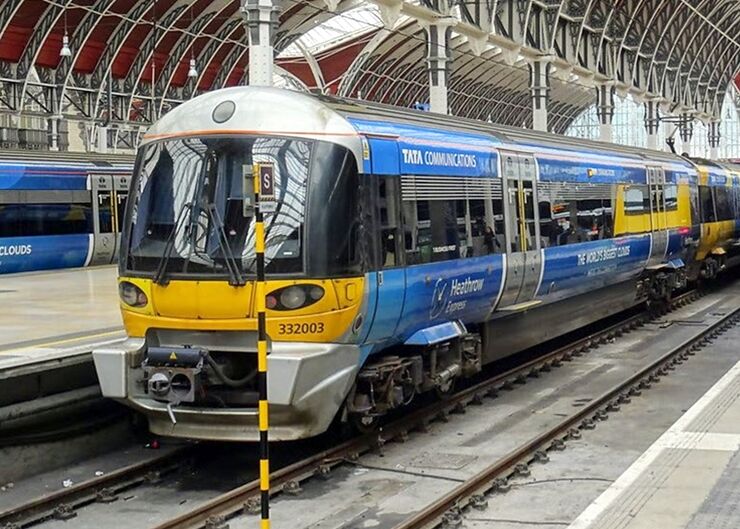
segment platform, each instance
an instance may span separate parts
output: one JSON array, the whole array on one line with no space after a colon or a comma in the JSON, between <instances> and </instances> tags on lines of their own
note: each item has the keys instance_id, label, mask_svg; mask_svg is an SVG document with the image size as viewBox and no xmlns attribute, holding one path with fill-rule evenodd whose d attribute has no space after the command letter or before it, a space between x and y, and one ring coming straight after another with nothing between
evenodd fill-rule
<instances>
[{"instance_id":1,"label":"platform","mask_svg":"<svg viewBox=\"0 0 740 529\"><path fill-rule=\"evenodd\" d=\"M0 277L0 301L4 307L3 316L0 320L0 372L16 367L89 353L93 347L121 340L124 335L118 304L115 266L7 275Z\"/></svg>"},{"instance_id":2,"label":"platform","mask_svg":"<svg viewBox=\"0 0 740 529\"><path fill-rule=\"evenodd\" d=\"M713 529L734 528L740 525L740 362L738 362L678 420L639 457L628 469L569 525L569 529Z\"/></svg>"}]
</instances>

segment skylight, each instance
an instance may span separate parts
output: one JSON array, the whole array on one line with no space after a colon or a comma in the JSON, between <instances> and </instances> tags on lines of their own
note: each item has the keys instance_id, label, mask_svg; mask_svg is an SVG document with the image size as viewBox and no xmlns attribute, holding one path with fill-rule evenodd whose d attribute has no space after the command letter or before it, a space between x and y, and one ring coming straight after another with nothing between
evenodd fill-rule
<instances>
[{"instance_id":1,"label":"skylight","mask_svg":"<svg viewBox=\"0 0 740 529\"><path fill-rule=\"evenodd\" d=\"M365 3L360 6L337 14L329 19L309 30L281 52L278 57L282 58L302 56L301 46L305 47L311 54L317 54L325 50L348 41L361 34L383 27L379 9L375 4Z\"/></svg>"}]
</instances>

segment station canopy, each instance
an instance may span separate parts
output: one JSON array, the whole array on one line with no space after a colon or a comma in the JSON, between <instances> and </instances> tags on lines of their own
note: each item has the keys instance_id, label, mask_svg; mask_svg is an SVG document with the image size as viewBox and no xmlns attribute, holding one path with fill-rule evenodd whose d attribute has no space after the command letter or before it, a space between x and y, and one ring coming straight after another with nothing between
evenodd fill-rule
<instances>
[{"instance_id":1,"label":"station canopy","mask_svg":"<svg viewBox=\"0 0 740 529\"><path fill-rule=\"evenodd\" d=\"M664 112L688 113L704 121L719 118L723 97L734 79L740 85L740 0L426 0L321 0L317 1L281 0L275 37L276 84L299 90L311 90L408 107L429 102L427 27L434 24L449 28L449 108L451 114L519 126L532 126L530 65L544 62L548 72L550 129L561 134L576 117L595 102L598 85L614 86L616 94L658 101ZM94 124L103 122L123 129L146 125L177 104L205 91L247 83L249 52L240 0L7 0L0 4L0 125L9 126L5 116L60 116Z\"/></svg>"}]
</instances>

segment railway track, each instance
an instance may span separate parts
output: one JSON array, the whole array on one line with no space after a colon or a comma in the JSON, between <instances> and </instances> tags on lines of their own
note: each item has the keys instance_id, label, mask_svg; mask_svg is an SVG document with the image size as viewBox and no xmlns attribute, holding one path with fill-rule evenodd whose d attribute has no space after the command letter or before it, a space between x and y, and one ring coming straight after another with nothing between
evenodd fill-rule
<instances>
[{"instance_id":1,"label":"railway track","mask_svg":"<svg viewBox=\"0 0 740 529\"><path fill-rule=\"evenodd\" d=\"M197 445L184 445L165 452L151 459L126 466L88 480L33 499L23 504L0 511L0 529L20 529L32 526L50 519L67 520L75 517L77 509L96 502L110 503L116 500L119 494L143 483L153 483L182 466L184 461L191 457Z\"/></svg>"},{"instance_id":2,"label":"railway track","mask_svg":"<svg viewBox=\"0 0 740 529\"><path fill-rule=\"evenodd\" d=\"M404 441L412 430L426 430L431 423L476 404L551 370L652 320L656 314L646 310L490 378L470 386L443 400L417 410L383 427L380 431L351 439L274 471L271 476L271 495L299 492L302 482L314 478L328 478L336 467L355 462L362 454L380 449L384 444L394 441ZM50 519L68 519L74 517L76 510L97 502L111 502L122 492L156 480L182 465L183 460L194 455L195 445L179 448L154 459L129 466L32 500L24 504L0 512L0 529L17 529L29 527ZM489 475L482 475L470 486L460 485L458 495L449 495L399 526L406 528L429 526L430 520L453 519L469 501L481 501L479 496L496 487L504 486L502 479L517 471L517 465L539 459L549 449L555 449L577 430L576 426L615 400L613 390L575 415L563 421L558 427L533 440L520 450L495 464ZM229 519L235 516L259 512L259 480L255 479L158 525L155 529L225 528ZM702 295L695 290L674 298L672 308L684 306ZM650 365L645 370L651 373L660 368ZM645 376L633 376L639 385Z\"/></svg>"},{"instance_id":3,"label":"railway track","mask_svg":"<svg viewBox=\"0 0 740 529\"><path fill-rule=\"evenodd\" d=\"M455 527L460 525L466 508L485 506L487 495L508 488L508 479L527 472L529 463L546 460L548 451L563 449L567 440L579 437L582 429L592 429L597 421L605 419L610 412L618 411L621 405L629 402L632 396L638 395L686 360L698 350L709 344L712 339L740 322L740 307L728 314L695 336L684 341L622 382L609 389L582 408L550 429L538 435L462 483L451 491L394 527L394 529L430 529L440 527Z\"/></svg>"},{"instance_id":4,"label":"railway track","mask_svg":"<svg viewBox=\"0 0 740 529\"><path fill-rule=\"evenodd\" d=\"M445 420L449 414L462 411L466 406L480 404L486 397L495 397L500 391L509 389L560 365L649 322L656 314L645 311L556 349L500 374L466 388L444 400L413 412L383 427L381 431L352 439L271 473L271 497L284 492L290 494L300 491L301 482L317 477L328 478L334 468L357 460L360 455L375 450L392 441L405 441L412 430L426 430L431 422L440 419ZM617 406L614 394L617 388L613 388L599 400L560 423L557 428L538 437L497 464L490 475L482 476L468 487L460 486L459 494L446 496L432 506L402 524L399 528L425 527L432 520L451 521L466 504L466 498L477 502L484 489L497 477L506 477L506 470L517 471L517 466L546 456L546 449L557 449L564 441L557 436L566 437L576 434L574 428L580 422L594 420L588 415L593 415L606 405ZM226 529L230 518L243 514L255 514L259 512L259 480L254 480L200 505L194 509L159 524L153 529ZM702 295L695 290L674 298L670 308L682 307ZM652 364L643 370L651 374L660 367ZM638 374L633 377L639 384L645 375ZM626 387L636 382L631 379L618 387ZM583 428L591 427L589 422L584 422ZM504 481L497 481L497 486L504 486Z\"/></svg>"}]
</instances>

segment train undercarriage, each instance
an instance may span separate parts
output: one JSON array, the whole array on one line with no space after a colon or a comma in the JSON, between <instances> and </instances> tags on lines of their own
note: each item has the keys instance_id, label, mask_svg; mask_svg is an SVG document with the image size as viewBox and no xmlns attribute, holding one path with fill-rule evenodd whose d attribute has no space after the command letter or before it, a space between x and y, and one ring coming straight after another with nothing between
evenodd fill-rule
<instances>
[{"instance_id":1,"label":"train undercarriage","mask_svg":"<svg viewBox=\"0 0 740 529\"><path fill-rule=\"evenodd\" d=\"M417 394L433 390L442 395L451 392L457 379L470 377L482 370L482 357L481 336L475 333L469 333L459 338L425 347L406 347L405 355L385 355L365 366L359 373L346 401L346 418L360 431L371 429L375 426L379 418L392 410L409 404Z\"/></svg>"}]
</instances>

